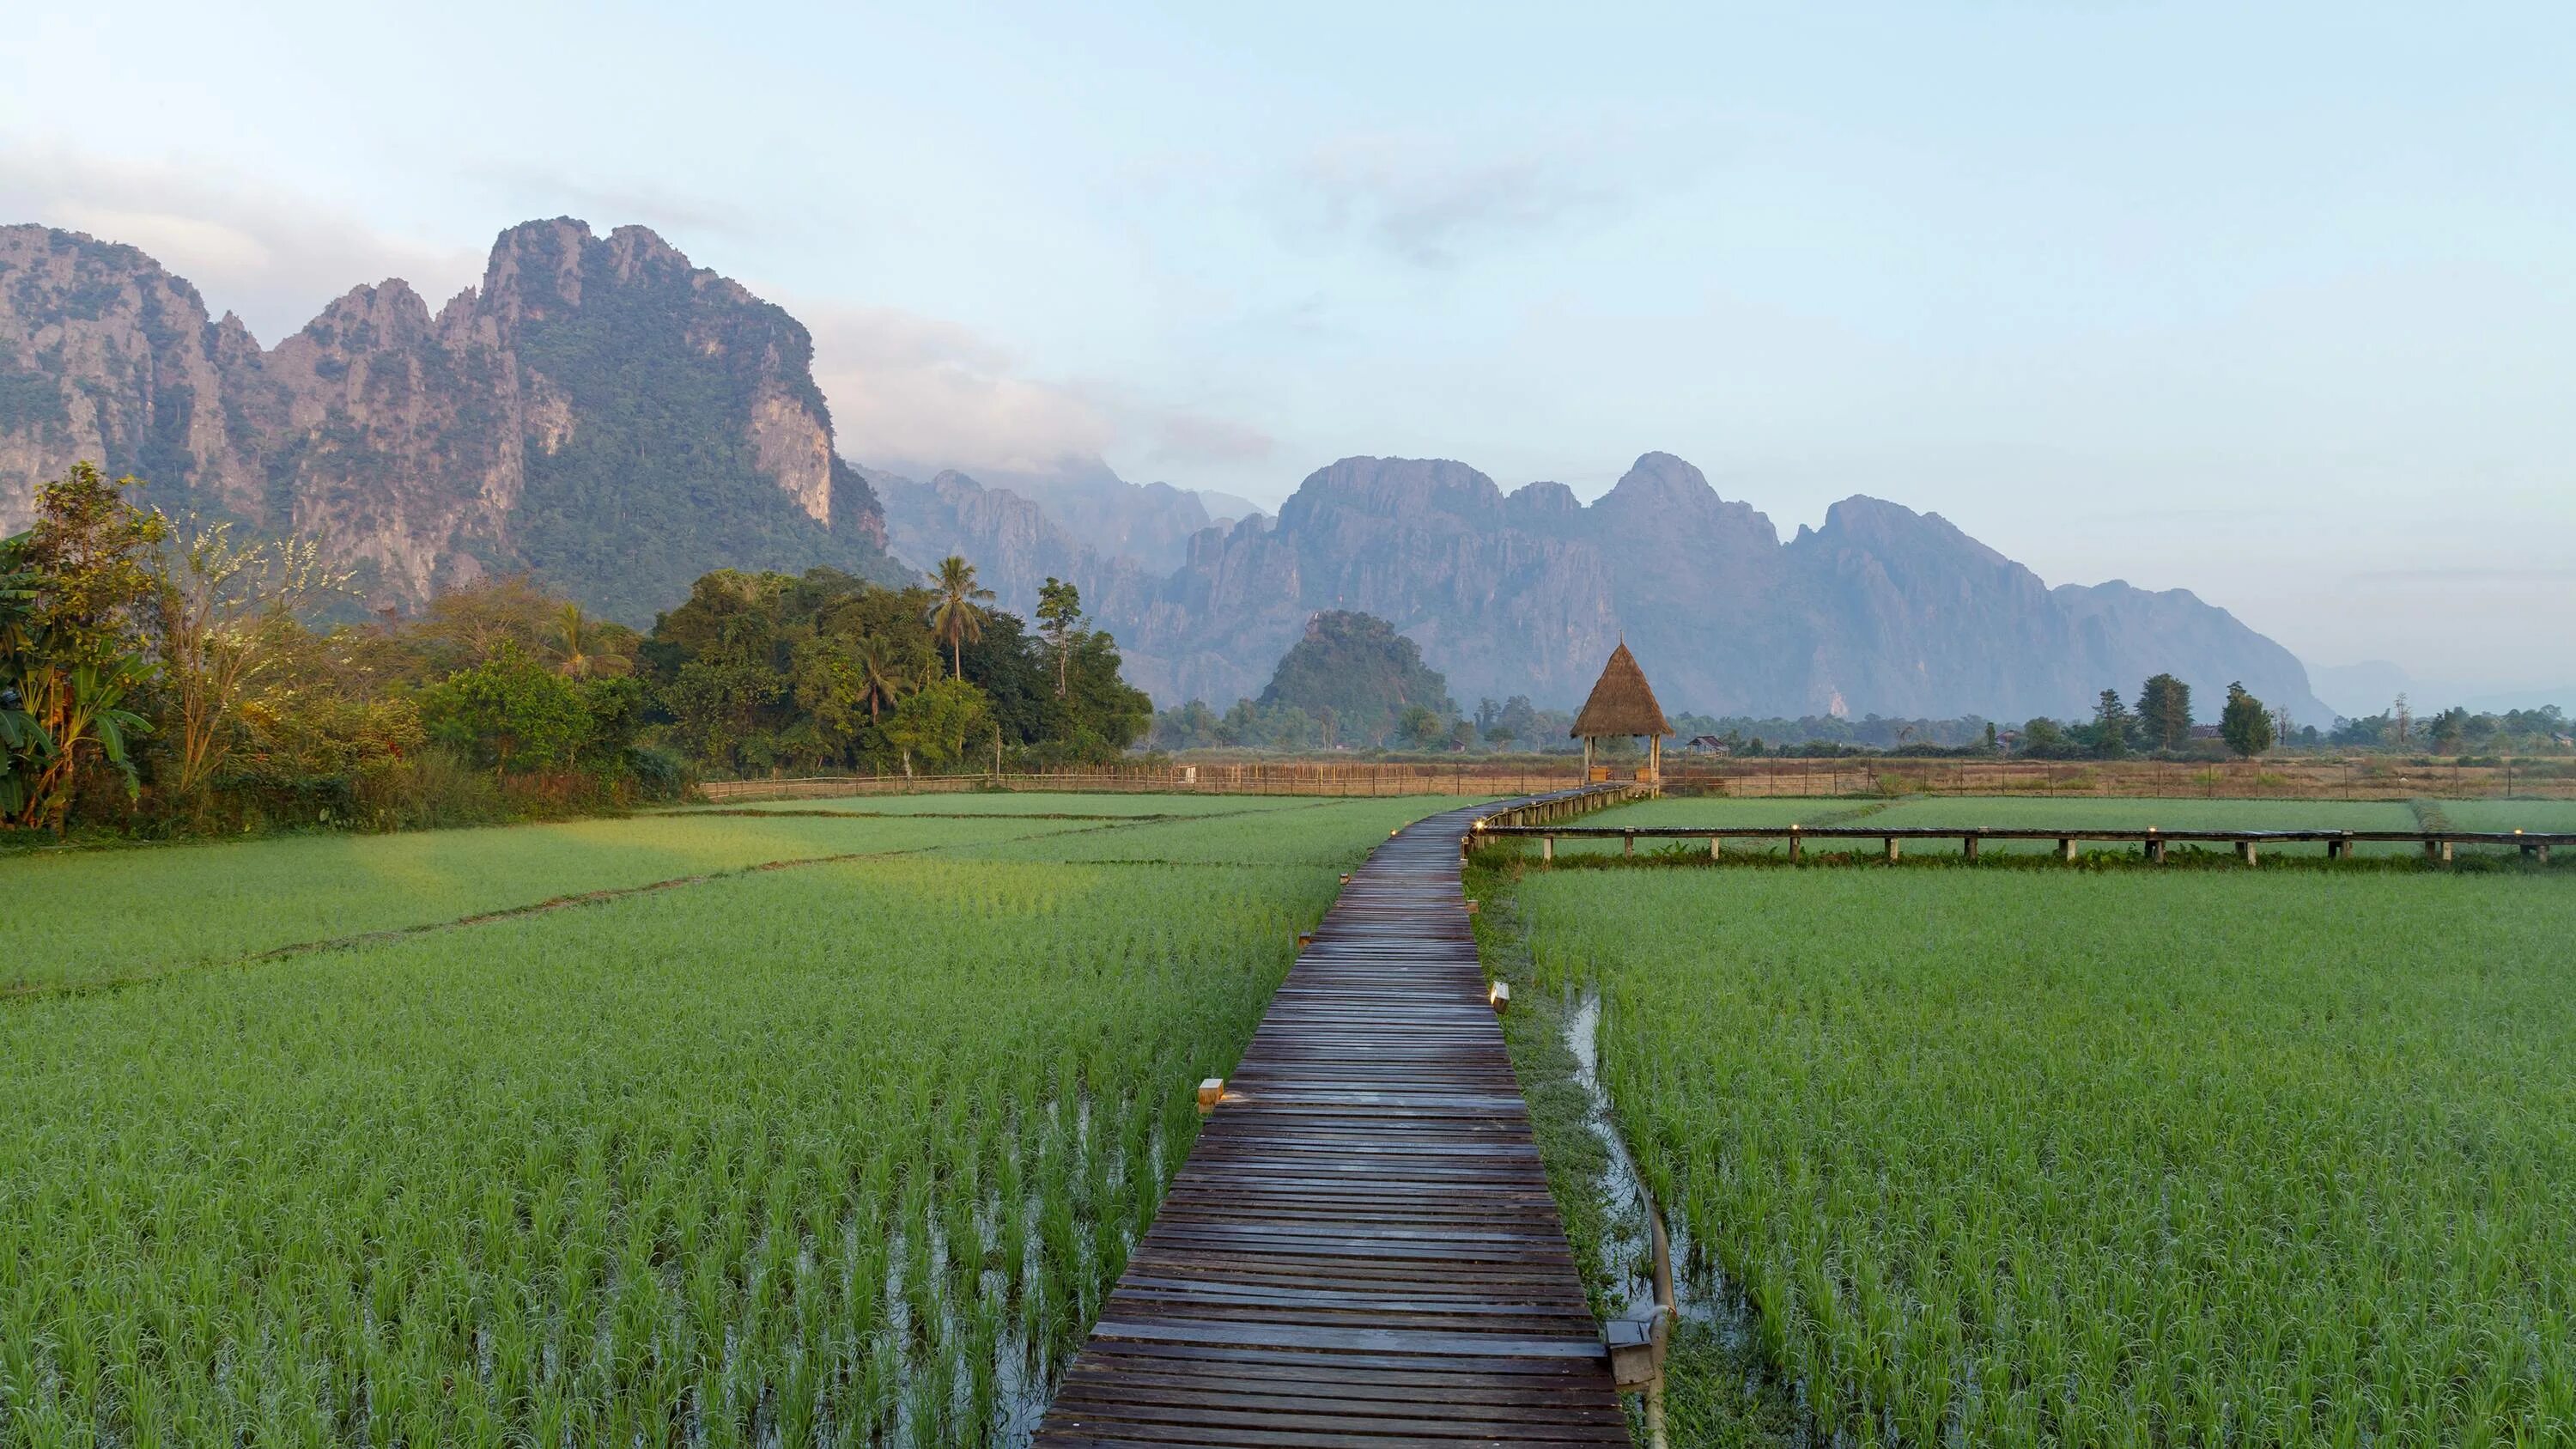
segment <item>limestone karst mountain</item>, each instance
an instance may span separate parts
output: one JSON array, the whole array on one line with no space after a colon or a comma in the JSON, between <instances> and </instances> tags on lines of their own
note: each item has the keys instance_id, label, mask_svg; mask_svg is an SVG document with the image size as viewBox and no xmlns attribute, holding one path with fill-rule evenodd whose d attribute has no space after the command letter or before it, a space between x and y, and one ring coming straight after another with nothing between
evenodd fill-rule
<instances>
[{"instance_id":1,"label":"limestone karst mountain","mask_svg":"<svg viewBox=\"0 0 2576 1449\"><path fill-rule=\"evenodd\" d=\"M1124 649L1130 676L1163 703L1254 695L1318 611L1352 609L1393 621L1463 698L1525 694L1546 706L1576 703L1623 632L1671 709L1715 713L2082 714L2099 691L2170 669L2213 703L2233 679L2307 723L2331 719L2289 652L2188 592L2047 584L1935 515L1857 496L1784 543L1768 519L1669 454L1649 453L1588 507L1557 482L1504 490L1463 462L1356 457L1316 470L1278 513L1210 527L1209 494L1122 481L1096 460L980 480L943 470L924 484L840 458L802 324L636 226L598 236L577 220L513 226L495 244L483 280L436 311L399 279L353 289L300 332L264 350L235 318L212 319L195 289L138 250L40 226L0 227L0 533L25 525L34 485L84 458L150 479L150 501L318 536L380 605L415 606L439 587L522 568L606 614L645 625L708 569L833 566L891 581L954 551L970 557L1007 607L1026 612L1043 577L1068 577Z\"/></svg>"},{"instance_id":2,"label":"limestone karst mountain","mask_svg":"<svg viewBox=\"0 0 2576 1449\"><path fill-rule=\"evenodd\" d=\"M599 238L581 221L558 219L514 226L496 241L483 280L436 311L400 279L352 289L297 334L263 350L234 316L211 321L197 290L136 249L38 226L0 227L0 533L25 525L33 485L83 458L148 479L150 502L319 536L331 556L358 570L371 603L405 605L491 570L526 569L610 615L645 624L708 568L833 566L890 577L881 513L866 483L834 453L829 412L810 375L811 339L798 321L635 226Z\"/></svg>"},{"instance_id":3,"label":"limestone karst mountain","mask_svg":"<svg viewBox=\"0 0 2576 1449\"><path fill-rule=\"evenodd\" d=\"M1106 558L1128 557L1155 574L1167 574L1184 561L1190 538L1212 525L1233 523L1259 510L1244 499L1160 482L1136 483L1126 481L1098 457L1069 456L1040 471L975 468L974 482L987 491L1008 493L1035 506L1073 542ZM886 504L890 528L899 539L903 512L892 499L896 489L925 487L911 480L954 471L944 466L873 461L861 470Z\"/></svg>"},{"instance_id":4,"label":"limestone karst mountain","mask_svg":"<svg viewBox=\"0 0 2576 1449\"><path fill-rule=\"evenodd\" d=\"M905 492L896 512L898 548L969 554L1009 600L1049 572L1080 583L1097 619L1119 637L1133 678L1165 704L1199 696L1219 706L1255 692L1316 611L1347 608L1386 618L1415 641L1461 699L1525 693L1543 705L1571 706L1623 634L1672 708L1716 714L2082 715L2105 686L2133 692L2146 676L2171 669L2211 701L2234 679L2306 722L2330 721L2294 655L2186 591L2149 592L2121 583L2054 588L1940 518L1867 497L1848 498L1785 543L1762 513L1719 496L1696 467L1668 454L1648 453L1589 507L1560 483L1536 482L1507 494L1479 471L1450 460L1347 458L1311 474L1277 516L1199 533L1181 569L1163 576L1083 546L1031 501L954 474Z\"/></svg>"}]
</instances>

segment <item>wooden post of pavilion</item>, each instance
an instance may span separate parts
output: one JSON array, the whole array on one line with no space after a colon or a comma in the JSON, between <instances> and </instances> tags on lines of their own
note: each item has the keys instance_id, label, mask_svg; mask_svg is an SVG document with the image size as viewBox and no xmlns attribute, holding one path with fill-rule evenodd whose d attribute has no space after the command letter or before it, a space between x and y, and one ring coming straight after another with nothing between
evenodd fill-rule
<instances>
[{"instance_id":1,"label":"wooden post of pavilion","mask_svg":"<svg viewBox=\"0 0 2576 1449\"><path fill-rule=\"evenodd\" d=\"M1638 779L1659 792L1661 739L1673 731L1640 667L1622 639L1610 657L1569 733L1583 742L1585 784L1596 782L1596 747L1599 739L1617 737L1645 737L1649 746L1649 763Z\"/></svg>"}]
</instances>

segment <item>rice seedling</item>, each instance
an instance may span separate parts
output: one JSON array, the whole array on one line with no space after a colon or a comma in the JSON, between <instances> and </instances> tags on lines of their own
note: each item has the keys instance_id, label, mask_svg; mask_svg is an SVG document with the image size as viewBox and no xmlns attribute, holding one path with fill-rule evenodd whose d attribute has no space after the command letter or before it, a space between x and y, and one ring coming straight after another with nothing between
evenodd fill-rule
<instances>
[{"instance_id":1,"label":"rice seedling","mask_svg":"<svg viewBox=\"0 0 2576 1449\"><path fill-rule=\"evenodd\" d=\"M1759 827L1820 823L1825 816L1876 812L1885 808L1886 802L1867 799L1736 798L1671 795L1617 806L1580 816L1567 823L1585 827L1684 827L1708 824Z\"/></svg>"},{"instance_id":2,"label":"rice seedling","mask_svg":"<svg viewBox=\"0 0 2576 1449\"><path fill-rule=\"evenodd\" d=\"M1160 863L1189 868L1211 865L1350 866L1396 829L1431 814L1474 803L1472 797L1416 796L1304 799L1284 809L1167 821L1039 839L1007 840L958 848L958 853L995 858Z\"/></svg>"},{"instance_id":3,"label":"rice seedling","mask_svg":"<svg viewBox=\"0 0 2576 1449\"><path fill-rule=\"evenodd\" d=\"M1668 796L1619 806L1581 816L1567 823L1584 828L1686 828L1706 825L1762 828L1862 824L1880 817L1890 802L1865 798L1735 798L1700 796ZM1621 853L1622 841L1568 838L1559 840L1554 848L1559 856ZM1727 849L1738 852L1785 852L1785 845L1772 841L1745 840L1728 842ZM1676 847L1676 841L1639 841L1639 852ZM1685 840L1680 847L1704 851L1705 841L1693 846Z\"/></svg>"},{"instance_id":4,"label":"rice seedling","mask_svg":"<svg viewBox=\"0 0 2576 1449\"><path fill-rule=\"evenodd\" d=\"M1669 797L1606 810L1574 822L1582 827L1815 826L1949 829L2066 827L2107 829L2415 831L2432 827L2406 802L2378 801L2110 797L1928 796L1893 800ZM2443 801L2445 829L2576 829L2576 807L2563 802ZM1559 857L1621 852L1619 840L1558 840ZM1962 847L1954 838L1905 841L1910 856L1957 855ZM1987 841L1986 854L2045 853L2054 848L2049 841ZM1705 843L1649 838L1638 842L1638 852L1701 853ZM2265 856L2322 857L2324 843L2271 844L2264 848ZM2419 847L2406 843L2360 842L2355 855L2412 856ZM1811 843L1810 851L1875 853L1877 842L1860 839ZM1782 853L1780 841L1728 841L1726 851L1741 854ZM2136 846L2084 846L2135 855ZM2224 844L2186 848L2228 853Z\"/></svg>"},{"instance_id":5,"label":"rice seedling","mask_svg":"<svg viewBox=\"0 0 2576 1449\"><path fill-rule=\"evenodd\" d=\"M437 837L277 842L123 857L201 903L221 950L479 908L519 895L797 848L899 843L933 852L808 865L217 971L176 971L129 990L0 1002L0 1443L983 1443L1015 1423L1072 1355L1197 1129L1193 1084L1228 1071L1335 879L1397 823L1453 803L1436 797L1062 831L1058 846L1169 861L1230 852L1251 866L1049 862L1029 821L660 819L489 833L452 856ZM169 944L185 912L152 902L145 923L49 937L93 970ZM67 861L9 861L46 872L49 908L102 913L129 885ZM258 885L213 883L234 862L284 896L283 923L257 918ZM403 868L429 878L410 900Z\"/></svg>"},{"instance_id":6,"label":"rice seedling","mask_svg":"<svg viewBox=\"0 0 2576 1449\"><path fill-rule=\"evenodd\" d=\"M2576 988L2565 959L2576 903L2559 880L2537 875L1818 871L1585 871L1526 873L1516 885L1538 985L1598 987L1602 1074L1643 1175L1750 1308L1763 1357L1828 1432L1854 1443L2565 1443L2576 1412Z\"/></svg>"},{"instance_id":7,"label":"rice seedling","mask_svg":"<svg viewBox=\"0 0 2576 1449\"><path fill-rule=\"evenodd\" d=\"M318 835L137 849L30 852L0 857L0 918L10 929L0 991L126 978L309 942L425 925L572 896L779 862L857 853L907 851L1086 828L1084 821L852 820L651 817L386 835Z\"/></svg>"},{"instance_id":8,"label":"rice seedling","mask_svg":"<svg viewBox=\"0 0 2576 1449\"><path fill-rule=\"evenodd\" d=\"M2483 799L2441 802L2441 809L2453 827L2464 830L2493 831L2576 832L2576 801L2558 800Z\"/></svg>"},{"instance_id":9,"label":"rice seedling","mask_svg":"<svg viewBox=\"0 0 2576 1449\"><path fill-rule=\"evenodd\" d=\"M663 814L703 814L711 811L807 814L820 812L896 816L986 816L1019 817L1065 815L1093 818L1112 817L1224 815L1294 808L1313 803L1314 797L1128 793L1108 794L1002 791L980 791L910 795L863 795L757 801L678 807Z\"/></svg>"},{"instance_id":10,"label":"rice seedling","mask_svg":"<svg viewBox=\"0 0 2576 1449\"><path fill-rule=\"evenodd\" d=\"M2224 830L2348 829L2358 831L2413 831L2419 829L2413 812L2402 802L2261 799L1945 797L1907 799L1869 817L1867 824L1910 827L2044 828L2058 826L2129 829ZM2266 846L2270 854L2323 856L2323 843ZM2355 848L2361 853L2408 855L2418 848L2405 844L2364 844ZM1993 842L1987 847L1996 851L2046 852L2049 842ZM1906 848L1927 853L1956 853L1956 842L1909 842Z\"/></svg>"}]
</instances>

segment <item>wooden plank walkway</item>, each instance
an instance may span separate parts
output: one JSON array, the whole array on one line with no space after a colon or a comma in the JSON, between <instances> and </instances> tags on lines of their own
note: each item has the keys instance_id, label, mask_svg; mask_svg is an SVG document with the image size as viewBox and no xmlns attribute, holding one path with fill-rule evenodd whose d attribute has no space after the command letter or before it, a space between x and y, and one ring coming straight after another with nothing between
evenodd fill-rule
<instances>
[{"instance_id":1,"label":"wooden plank walkway","mask_svg":"<svg viewBox=\"0 0 2576 1449\"><path fill-rule=\"evenodd\" d=\"M1628 1444L1626 1424L1487 994L1460 888L1459 837L1484 807L1430 817L1395 836L1355 873L1287 978L1040 1426L1038 1446L1249 1445L1353 1449L1394 1444Z\"/></svg>"}]
</instances>

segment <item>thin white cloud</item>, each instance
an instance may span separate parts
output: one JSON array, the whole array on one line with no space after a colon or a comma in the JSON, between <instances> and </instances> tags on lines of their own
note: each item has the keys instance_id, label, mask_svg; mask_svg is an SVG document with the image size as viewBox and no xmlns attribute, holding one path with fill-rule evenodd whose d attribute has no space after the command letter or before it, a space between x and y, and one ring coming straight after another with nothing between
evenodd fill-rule
<instances>
[{"instance_id":1,"label":"thin white cloud","mask_svg":"<svg viewBox=\"0 0 2576 1449\"><path fill-rule=\"evenodd\" d=\"M1243 463L1267 457L1276 446L1269 434L1249 424L1191 409L1134 400L1094 388L1029 377L1010 350L960 324L894 309L799 301L786 304L815 337L815 376L830 405L841 454L877 466L945 467L1006 473L1045 473L1073 460L1136 454L1160 465Z\"/></svg>"},{"instance_id":2,"label":"thin white cloud","mask_svg":"<svg viewBox=\"0 0 2576 1449\"><path fill-rule=\"evenodd\" d=\"M212 313L237 312L265 344L298 330L335 297L358 285L400 276L424 294L433 307L480 276L482 251L428 245L379 231L313 198L280 192L203 161L143 161L99 156L61 145L31 144L0 151L0 221L40 223L134 246L198 287Z\"/></svg>"},{"instance_id":3,"label":"thin white cloud","mask_svg":"<svg viewBox=\"0 0 2576 1449\"><path fill-rule=\"evenodd\" d=\"M1455 267L1471 252L1554 230L1620 206L1625 191L1598 157L1549 148L1491 153L1449 142L1395 135L1347 135L1319 146L1281 180L1280 210L1290 231L1329 237L1356 237L1409 264L1433 270Z\"/></svg>"},{"instance_id":4,"label":"thin white cloud","mask_svg":"<svg viewBox=\"0 0 2576 1449\"><path fill-rule=\"evenodd\" d=\"M1108 410L1067 389L1018 375L1008 353L963 326L892 309L796 301L787 305L814 333L817 381L831 407L840 452L860 462L902 461L1004 471L1045 471L1069 456L1098 456L1112 450L1119 431Z\"/></svg>"}]
</instances>

